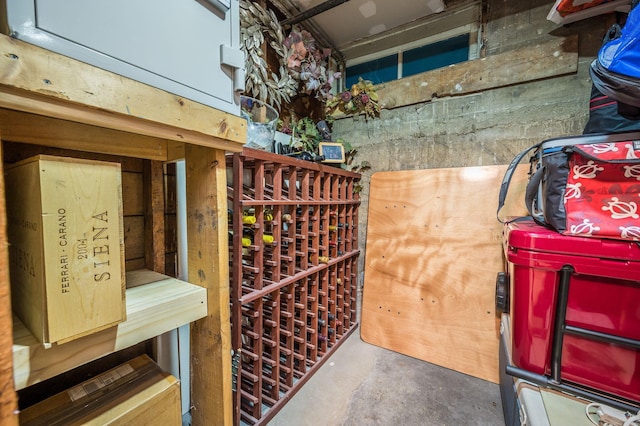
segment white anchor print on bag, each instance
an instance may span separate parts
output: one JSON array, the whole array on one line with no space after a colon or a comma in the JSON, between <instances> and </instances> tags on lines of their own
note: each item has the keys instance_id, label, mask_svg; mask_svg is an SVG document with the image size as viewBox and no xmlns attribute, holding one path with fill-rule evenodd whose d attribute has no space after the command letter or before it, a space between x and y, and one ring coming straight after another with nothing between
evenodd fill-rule
<instances>
[{"instance_id":1,"label":"white anchor print on bag","mask_svg":"<svg viewBox=\"0 0 640 426\"><path fill-rule=\"evenodd\" d=\"M636 155L636 149L635 149L633 144L626 144L625 147L627 150L626 160L627 159L636 159L640 158Z\"/></svg>"},{"instance_id":2,"label":"white anchor print on bag","mask_svg":"<svg viewBox=\"0 0 640 426\"><path fill-rule=\"evenodd\" d=\"M566 204L566 200L573 199L578 199L581 197L582 193L581 189L582 185L582 184L578 182L574 184L570 183L569 182L566 186L564 197L564 199Z\"/></svg>"},{"instance_id":3,"label":"white anchor print on bag","mask_svg":"<svg viewBox=\"0 0 640 426\"><path fill-rule=\"evenodd\" d=\"M594 154L600 154L610 152L616 152L619 150L615 143L604 143L602 144L594 144L590 145Z\"/></svg>"},{"instance_id":4,"label":"white anchor print on bag","mask_svg":"<svg viewBox=\"0 0 640 426\"><path fill-rule=\"evenodd\" d=\"M627 166L623 166L624 170L625 170L624 175L624 177L633 179L640 180L640 165L629 165Z\"/></svg>"},{"instance_id":5,"label":"white anchor print on bag","mask_svg":"<svg viewBox=\"0 0 640 426\"><path fill-rule=\"evenodd\" d=\"M584 219L582 223L576 225L572 225L570 228L571 235L582 236L591 236L595 233L600 230L600 227L596 226L588 219Z\"/></svg>"},{"instance_id":6,"label":"white anchor print on bag","mask_svg":"<svg viewBox=\"0 0 640 426\"><path fill-rule=\"evenodd\" d=\"M613 219L624 219L631 218L636 219L640 218L640 215L637 214L637 204L634 202L624 202L620 201L617 197L612 197L611 201L609 201L607 206L602 206L602 211L611 211L610 217Z\"/></svg>"},{"instance_id":7,"label":"white anchor print on bag","mask_svg":"<svg viewBox=\"0 0 640 426\"><path fill-rule=\"evenodd\" d=\"M619 228L621 232L620 234L621 238L627 239L640 240L640 226L633 226L625 227L621 226Z\"/></svg>"},{"instance_id":8,"label":"white anchor print on bag","mask_svg":"<svg viewBox=\"0 0 640 426\"><path fill-rule=\"evenodd\" d=\"M604 168L597 166L595 162L590 159L587 164L579 165L575 165L573 168L573 179L592 179L596 178L598 173L604 170Z\"/></svg>"}]
</instances>

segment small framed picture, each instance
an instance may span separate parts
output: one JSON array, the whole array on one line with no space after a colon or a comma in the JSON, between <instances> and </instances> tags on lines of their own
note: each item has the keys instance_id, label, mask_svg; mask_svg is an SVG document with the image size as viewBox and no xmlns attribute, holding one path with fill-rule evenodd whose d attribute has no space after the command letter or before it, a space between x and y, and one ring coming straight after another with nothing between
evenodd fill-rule
<instances>
[{"instance_id":1,"label":"small framed picture","mask_svg":"<svg viewBox=\"0 0 640 426\"><path fill-rule=\"evenodd\" d=\"M345 156L344 147L341 143L325 142L319 142L319 155L324 155L325 159L321 162L332 163L343 163L345 160Z\"/></svg>"}]
</instances>

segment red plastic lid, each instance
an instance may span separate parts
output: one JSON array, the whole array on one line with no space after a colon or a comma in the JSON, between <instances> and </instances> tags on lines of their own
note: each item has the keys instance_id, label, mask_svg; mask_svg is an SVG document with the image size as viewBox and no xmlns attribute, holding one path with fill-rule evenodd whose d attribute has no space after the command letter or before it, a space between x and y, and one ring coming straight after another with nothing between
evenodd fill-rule
<instances>
[{"instance_id":1,"label":"red plastic lid","mask_svg":"<svg viewBox=\"0 0 640 426\"><path fill-rule=\"evenodd\" d=\"M632 261L640 261L640 242L597 238L566 236L536 223L528 218L506 223L504 233L510 248L542 252L575 255L580 256Z\"/></svg>"}]
</instances>

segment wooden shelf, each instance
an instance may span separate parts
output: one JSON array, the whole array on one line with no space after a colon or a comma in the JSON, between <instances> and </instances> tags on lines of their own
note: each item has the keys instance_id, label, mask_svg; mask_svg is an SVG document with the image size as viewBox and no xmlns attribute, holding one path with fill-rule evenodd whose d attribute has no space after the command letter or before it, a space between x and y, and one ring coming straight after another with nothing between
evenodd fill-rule
<instances>
[{"instance_id":1,"label":"wooden shelf","mask_svg":"<svg viewBox=\"0 0 640 426\"><path fill-rule=\"evenodd\" d=\"M15 388L19 390L111 353L128 347L207 316L207 289L148 270L140 270L127 273L126 309L128 319L116 327L75 340L64 344L46 348L34 338L17 317L13 317L13 330L14 338L13 351Z\"/></svg>"},{"instance_id":2,"label":"wooden shelf","mask_svg":"<svg viewBox=\"0 0 640 426\"><path fill-rule=\"evenodd\" d=\"M225 152L241 151L246 138L246 119L226 113L0 34L0 136L3 142L0 146L0 330L0 382L7 384L0 392L0 424L18 425L17 396L15 391L137 342L144 340L191 321L191 395L193 425L232 424L232 404L228 250ZM146 240L142 268L163 272L157 260L165 258L161 221L154 220L164 214L161 198L162 178L162 162L185 159L187 196L186 205L188 251L187 272L189 284L169 279L131 288L127 292L127 322L116 328L61 345L46 349L21 327L13 327L11 317L3 169L5 162L3 147L7 142L42 146L78 152L83 159L86 154L122 156L128 159L143 159L149 181L144 184L149 194L141 194L150 210L144 214ZM15 388L11 382L12 373L15 377Z\"/></svg>"}]
</instances>

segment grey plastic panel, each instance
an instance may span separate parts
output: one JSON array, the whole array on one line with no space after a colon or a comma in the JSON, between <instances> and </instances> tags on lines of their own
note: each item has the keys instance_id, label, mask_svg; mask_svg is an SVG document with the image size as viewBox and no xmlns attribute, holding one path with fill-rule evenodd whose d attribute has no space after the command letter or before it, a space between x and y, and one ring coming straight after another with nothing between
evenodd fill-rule
<instances>
[{"instance_id":1,"label":"grey plastic panel","mask_svg":"<svg viewBox=\"0 0 640 426\"><path fill-rule=\"evenodd\" d=\"M226 12L212 6L209 0L108 0L7 0L7 13L11 36L181 96L239 116L239 99L234 87L234 67L221 64L221 49L239 49L239 21L238 0L211 0L229 8Z\"/></svg>"}]
</instances>

